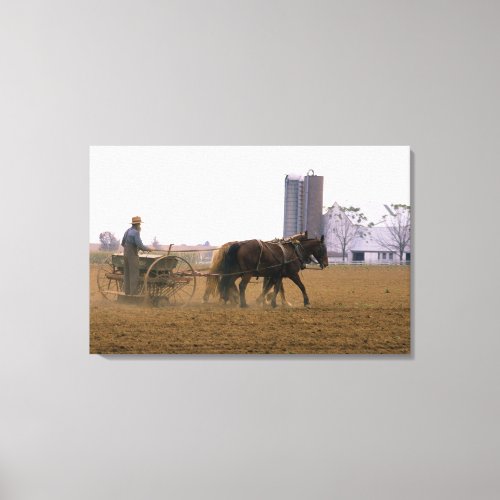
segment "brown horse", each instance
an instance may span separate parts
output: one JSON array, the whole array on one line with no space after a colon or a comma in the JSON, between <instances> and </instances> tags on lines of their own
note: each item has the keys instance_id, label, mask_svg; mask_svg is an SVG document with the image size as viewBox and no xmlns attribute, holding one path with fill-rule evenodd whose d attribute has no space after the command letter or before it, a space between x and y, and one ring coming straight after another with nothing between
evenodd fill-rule
<instances>
[{"instance_id":1,"label":"brown horse","mask_svg":"<svg viewBox=\"0 0 500 500\"><path fill-rule=\"evenodd\" d=\"M250 240L232 244L224 255L222 268L223 276L220 281L220 290L222 298L227 302L230 296L230 291L234 289L236 279L242 277L239 285L240 307L247 307L245 296L245 290L252 276L260 276L269 277L268 285L269 289L274 285L274 292L271 303L276 308L276 297L282 286L282 279L286 277L292 280L302 292L305 306L310 304L306 290L299 276L299 272L312 257L316 258L322 269L328 265L328 261L326 248L323 235L321 239L317 238L275 243Z\"/></svg>"},{"instance_id":2,"label":"brown horse","mask_svg":"<svg viewBox=\"0 0 500 500\"><path fill-rule=\"evenodd\" d=\"M215 297L219 292L220 300L223 300L220 293L219 286L222 270L222 265L224 257L231 245L232 245L238 242L230 242L225 244L215 251L213 256L212 261L206 281L206 286L202 302L207 303L212 295ZM266 278L263 283L263 290L261 294L257 299L257 302L265 305L266 299L270 298L266 295L273 285L269 278ZM237 304L239 300L239 293L235 282L229 291L227 300L233 304ZM282 305L291 306L291 305L286 299L284 290L281 286L280 293Z\"/></svg>"},{"instance_id":3,"label":"brown horse","mask_svg":"<svg viewBox=\"0 0 500 500\"><path fill-rule=\"evenodd\" d=\"M210 297L220 293L219 286L225 256L231 245L238 243L237 241L233 241L224 244L214 252L206 282L205 292L203 298L203 302L207 303ZM269 278L265 278L263 285L263 291L259 297L256 302L265 304L266 295L272 287L274 283ZM308 239L307 232L296 234L285 239L276 239L267 243L273 243L294 241L294 242ZM238 302L238 289L234 283L232 288L228 293L229 296L227 300L235 304ZM288 306L292 305L286 299L283 286L281 286L280 291L282 304Z\"/></svg>"}]
</instances>

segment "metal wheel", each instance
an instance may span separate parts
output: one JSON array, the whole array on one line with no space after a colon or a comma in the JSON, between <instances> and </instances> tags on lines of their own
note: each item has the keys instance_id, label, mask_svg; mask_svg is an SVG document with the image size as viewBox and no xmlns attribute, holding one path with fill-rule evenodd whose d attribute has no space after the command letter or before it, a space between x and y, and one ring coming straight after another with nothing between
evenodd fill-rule
<instances>
[{"instance_id":1,"label":"metal wheel","mask_svg":"<svg viewBox=\"0 0 500 500\"><path fill-rule=\"evenodd\" d=\"M108 257L103 264L100 264L97 275L97 282L98 288L103 297L111 301L117 301L119 296L123 293L123 273L112 264L112 258Z\"/></svg>"},{"instance_id":2,"label":"metal wheel","mask_svg":"<svg viewBox=\"0 0 500 500\"><path fill-rule=\"evenodd\" d=\"M195 293L196 287L196 279L195 272L191 265L184 259L180 257L167 255L155 260L148 269L144 279L144 295L153 305L160 306L168 305L175 306L182 306L188 304Z\"/></svg>"}]
</instances>

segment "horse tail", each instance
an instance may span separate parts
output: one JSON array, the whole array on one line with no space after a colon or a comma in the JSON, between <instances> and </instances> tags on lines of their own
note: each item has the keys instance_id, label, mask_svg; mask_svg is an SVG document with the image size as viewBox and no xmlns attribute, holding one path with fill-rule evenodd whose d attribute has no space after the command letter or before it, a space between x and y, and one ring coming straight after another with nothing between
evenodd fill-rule
<instances>
[{"instance_id":1,"label":"horse tail","mask_svg":"<svg viewBox=\"0 0 500 500\"><path fill-rule=\"evenodd\" d=\"M218 287L219 282L219 278L218 273L220 273L222 268L222 263L224 255L227 250L228 245L226 244L213 252L211 264L209 270L209 276L207 276L206 285L203 301L206 302L209 300L209 297L215 295Z\"/></svg>"},{"instance_id":2,"label":"horse tail","mask_svg":"<svg viewBox=\"0 0 500 500\"><path fill-rule=\"evenodd\" d=\"M227 302L230 297L230 293L233 287L233 284L236 278L235 271L237 272L237 252L240 247L240 243L234 243L229 246L224 255L222 261L222 276L219 282L219 289L221 297Z\"/></svg>"},{"instance_id":3,"label":"horse tail","mask_svg":"<svg viewBox=\"0 0 500 500\"><path fill-rule=\"evenodd\" d=\"M208 301L210 297L211 296L215 295L218 285L219 281L219 277L217 276L207 276L206 283L205 292L203 298L204 303L205 302L209 302Z\"/></svg>"}]
</instances>

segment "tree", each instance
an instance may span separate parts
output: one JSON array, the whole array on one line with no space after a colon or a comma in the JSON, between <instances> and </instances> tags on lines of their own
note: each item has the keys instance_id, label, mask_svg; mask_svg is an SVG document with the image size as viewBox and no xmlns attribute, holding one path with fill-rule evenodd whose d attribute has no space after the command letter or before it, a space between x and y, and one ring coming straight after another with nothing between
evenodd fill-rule
<instances>
[{"instance_id":1,"label":"tree","mask_svg":"<svg viewBox=\"0 0 500 500\"><path fill-rule=\"evenodd\" d=\"M355 238L365 235L366 228L360 225L368 219L363 213L360 208L354 207L342 207L335 203L330 209L329 217L333 220L330 225L330 229L331 235L340 248L343 262L346 260L347 252Z\"/></svg>"},{"instance_id":2,"label":"tree","mask_svg":"<svg viewBox=\"0 0 500 500\"><path fill-rule=\"evenodd\" d=\"M160 244L156 236L155 235L152 242L152 246L155 250L159 250L161 245Z\"/></svg>"},{"instance_id":3,"label":"tree","mask_svg":"<svg viewBox=\"0 0 500 500\"><path fill-rule=\"evenodd\" d=\"M411 206L403 204L391 204L392 209L383 218L386 230L383 235L374 236L375 241L388 250L398 254L401 264L403 261L403 255L405 251L409 251L411 239Z\"/></svg>"},{"instance_id":4,"label":"tree","mask_svg":"<svg viewBox=\"0 0 500 500\"><path fill-rule=\"evenodd\" d=\"M119 246L119 242L113 233L108 231L100 233L99 238L101 243L100 248L101 251L113 251L117 250Z\"/></svg>"}]
</instances>

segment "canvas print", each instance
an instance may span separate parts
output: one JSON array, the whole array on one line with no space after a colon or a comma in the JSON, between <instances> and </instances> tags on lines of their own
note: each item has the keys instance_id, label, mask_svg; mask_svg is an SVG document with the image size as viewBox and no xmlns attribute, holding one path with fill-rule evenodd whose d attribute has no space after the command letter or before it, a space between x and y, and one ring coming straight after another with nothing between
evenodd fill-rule
<instances>
[{"instance_id":1,"label":"canvas print","mask_svg":"<svg viewBox=\"0 0 500 500\"><path fill-rule=\"evenodd\" d=\"M106 354L409 354L411 350L410 320L411 218L409 147L266 147L95 146L90 148L90 221L89 236L90 302L90 353Z\"/></svg>"}]
</instances>

